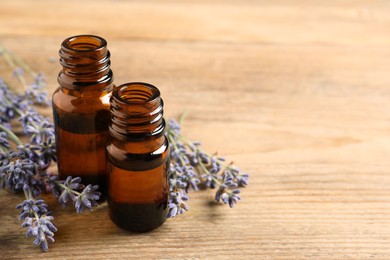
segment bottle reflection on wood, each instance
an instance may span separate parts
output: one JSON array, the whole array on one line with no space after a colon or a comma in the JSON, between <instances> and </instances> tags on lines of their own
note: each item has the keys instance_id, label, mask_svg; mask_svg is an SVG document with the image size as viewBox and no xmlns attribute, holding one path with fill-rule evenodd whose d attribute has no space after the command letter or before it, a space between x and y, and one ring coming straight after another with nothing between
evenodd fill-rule
<instances>
[{"instance_id":1,"label":"bottle reflection on wood","mask_svg":"<svg viewBox=\"0 0 390 260\"><path fill-rule=\"evenodd\" d=\"M125 229L136 232L145 232L154 229L163 224L166 219L167 211L168 187L167 174L169 163L169 151L168 142L164 134L165 128L165 122L163 118L163 103L158 89L150 84L142 83L126 83L115 89L111 98L111 121L109 129L110 136L107 146L108 170L108 200L110 217L117 225Z\"/></svg>"}]
</instances>

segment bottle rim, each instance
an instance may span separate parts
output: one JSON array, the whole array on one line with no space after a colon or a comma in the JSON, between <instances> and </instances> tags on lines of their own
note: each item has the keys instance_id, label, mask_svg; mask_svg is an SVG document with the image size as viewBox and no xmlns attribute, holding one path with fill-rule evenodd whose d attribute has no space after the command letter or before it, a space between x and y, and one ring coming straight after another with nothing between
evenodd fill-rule
<instances>
[{"instance_id":1,"label":"bottle rim","mask_svg":"<svg viewBox=\"0 0 390 260\"><path fill-rule=\"evenodd\" d=\"M107 43L105 39L99 36L86 34L84 35L77 35L66 38L62 43L62 47L63 47L68 50L76 52L94 52L99 51L107 47Z\"/></svg>"},{"instance_id":2,"label":"bottle rim","mask_svg":"<svg viewBox=\"0 0 390 260\"><path fill-rule=\"evenodd\" d=\"M113 97L119 102L123 104L130 105L139 105L156 102L160 97L160 92L158 88L151 84L142 82L130 82L122 84L114 89L113 93Z\"/></svg>"}]
</instances>

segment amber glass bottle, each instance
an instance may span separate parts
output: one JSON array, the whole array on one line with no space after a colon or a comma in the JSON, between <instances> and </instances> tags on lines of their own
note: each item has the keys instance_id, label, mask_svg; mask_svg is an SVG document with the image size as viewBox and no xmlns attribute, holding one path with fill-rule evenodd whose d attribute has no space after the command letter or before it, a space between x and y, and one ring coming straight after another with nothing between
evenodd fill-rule
<instances>
[{"instance_id":1,"label":"amber glass bottle","mask_svg":"<svg viewBox=\"0 0 390 260\"><path fill-rule=\"evenodd\" d=\"M157 88L149 84L143 83L128 83L120 86L115 89L111 98L111 121L109 129L110 136L107 146L108 168L108 201L110 217L117 225L125 229L136 232L145 232L157 228L166 220L168 191L167 173L169 162L169 149L168 142L164 134L165 128L165 122L163 118L163 101Z\"/></svg>"},{"instance_id":2,"label":"amber glass bottle","mask_svg":"<svg viewBox=\"0 0 390 260\"><path fill-rule=\"evenodd\" d=\"M59 87L54 93L52 97L58 160L58 168L60 179L69 176L80 176L85 184L98 184L104 196L107 188L106 181L106 170L105 149L108 137L109 113L109 100L113 86L113 76L110 66L110 54L108 50L106 41L101 37L90 35L81 35L64 39L59 52L60 58L60 63L63 67L58 76Z\"/></svg>"}]
</instances>

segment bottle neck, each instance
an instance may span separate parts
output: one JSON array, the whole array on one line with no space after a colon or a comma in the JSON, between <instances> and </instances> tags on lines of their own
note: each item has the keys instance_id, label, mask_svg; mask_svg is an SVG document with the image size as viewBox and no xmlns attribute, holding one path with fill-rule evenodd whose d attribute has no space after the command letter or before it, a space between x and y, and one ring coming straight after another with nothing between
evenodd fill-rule
<instances>
[{"instance_id":1,"label":"bottle neck","mask_svg":"<svg viewBox=\"0 0 390 260\"><path fill-rule=\"evenodd\" d=\"M107 48L107 43L103 38L91 35L80 35L68 38L64 40L59 51L60 59L60 63L63 67L58 76L58 81L61 87L69 91L69 90L78 92L93 91L110 91L112 80L113 82L113 74L110 68L110 53Z\"/></svg>"},{"instance_id":2,"label":"bottle neck","mask_svg":"<svg viewBox=\"0 0 390 260\"><path fill-rule=\"evenodd\" d=\"M150 147L150 144L161 145L164 141L165 121L163 117L163 100L161 99L159 90L152 85L144 83L127 83L118 87L113 91L111 99L110 98L111 121L109 129L113 141L126 142L134 143L138 143L141 146L146 144Z\"/></svg>"}]
</instances>

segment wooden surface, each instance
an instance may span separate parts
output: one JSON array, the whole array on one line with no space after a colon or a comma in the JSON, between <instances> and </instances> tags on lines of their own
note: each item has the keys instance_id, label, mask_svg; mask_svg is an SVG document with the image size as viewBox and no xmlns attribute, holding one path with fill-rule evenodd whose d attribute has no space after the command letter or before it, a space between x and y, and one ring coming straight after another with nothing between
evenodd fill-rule
<instances>
[{"instance_id":1,"label":"wooden surface","mask_svg":"<svg viewBox=\"0 0 390 260\"><path fill-rule=\"evenodd\" d=\"M56 57L61 41L68 36L83 33L99 34L108 40L116 84L132 81L147 81L159 87L166 103L166 117L177 116L187 108L189 112L183 131L190 138L203 141L206 149L212 152L217 150L250 174L250 186L242 192L242 201L233 209L212 203L214 191L203 191L190 194L190 212L168 221L159 229L147 234L130 234L116 227L108 218L106 204L91 213L76 215L69 209L63 210L53 200L49 200L58 230L55 242L45 254L33 247L31 239L26 239L14 208L23 198L0 190L0 258L62 258L217 259L390 259L390 1L361 0L357 1L306 1L226 0L114 1L0 0L0 42L46 76L51 92L57 87L56 76L60 68L58 62L51 63L49 58ZM4 63L0 63L0 74L6 70Z\"/></svg>"}]
</instances>

